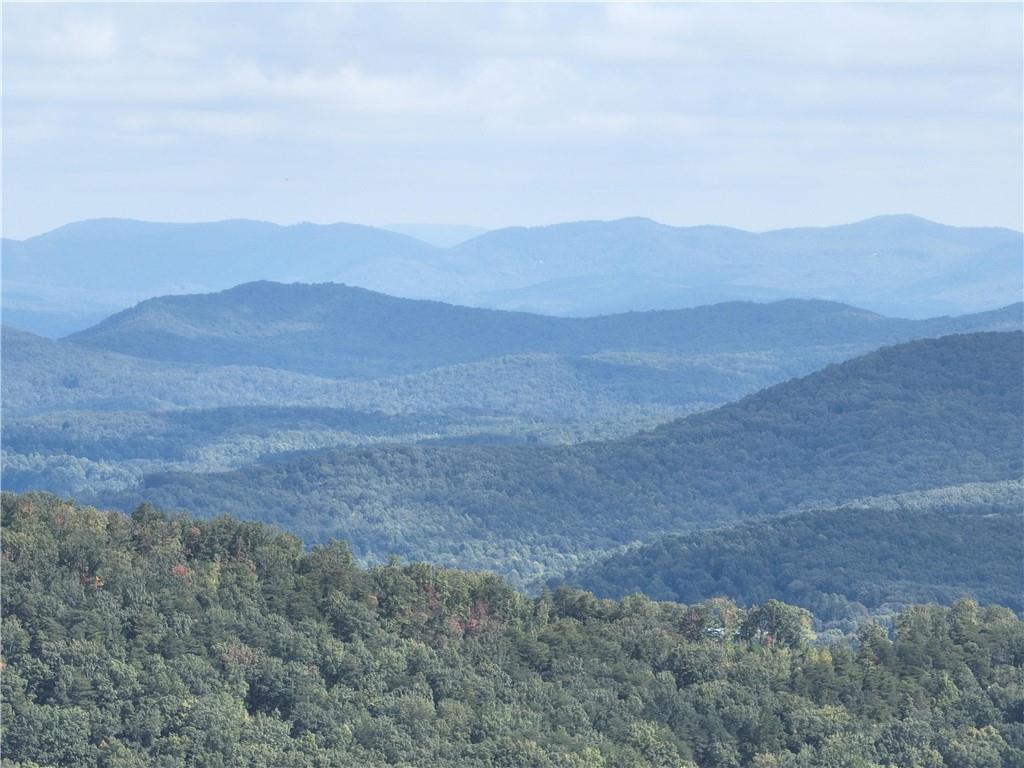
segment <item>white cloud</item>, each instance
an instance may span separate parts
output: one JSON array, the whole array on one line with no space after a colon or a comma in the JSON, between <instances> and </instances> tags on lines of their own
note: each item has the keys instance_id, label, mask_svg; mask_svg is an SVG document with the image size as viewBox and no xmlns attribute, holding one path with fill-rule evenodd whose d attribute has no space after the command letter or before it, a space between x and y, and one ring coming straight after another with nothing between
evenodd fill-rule
<instances>
[{"instance_id":1,"label":"white cloud","mask_svg":"<svg viewBox=\"0 0 1024 768\"><path fill-rule=\"evenodd\" d=\"M111 58L117 52L118 36L117 25L111 21L91 19L76 8L68 17L52 19L51 23L14 9L9 3L4 10L5 22L15 24L15 31L8 30L4 41L8 54L27 59L61 61L79 59L94 60Z\"/></svg>"},{"instance_id":2,"label":"white cloud","mask_svg":"<svg viewBox=\"0 0 1024 768\"><path fill-rule=\"evenodd\" d=\"M676 221L686 207L718 222L763 226L855 217L868 193L842 184L801 194L815 167L862 178L929 178L940 168L957 186L923 186L899 208L954 221L986 211L981 222L1020 225L1022 67L1020 6L852 4L360 5L215 4L5 5L5 222L12 231L28 232L97 213L165 218L164 209L198 219L235 215L387 221L431 218L487 224L640 213ZM62 177L81 167L108 180L123 175L165 194L144 196L76 191L89 180ZM296 177L318 179L304 194L255 184L262 164ZM710 204L700 186L734 190ZM776 188L772 207L760 205L755 194ZM892 203L880 195L878 213Z\"/></svg>"}]
</instances>

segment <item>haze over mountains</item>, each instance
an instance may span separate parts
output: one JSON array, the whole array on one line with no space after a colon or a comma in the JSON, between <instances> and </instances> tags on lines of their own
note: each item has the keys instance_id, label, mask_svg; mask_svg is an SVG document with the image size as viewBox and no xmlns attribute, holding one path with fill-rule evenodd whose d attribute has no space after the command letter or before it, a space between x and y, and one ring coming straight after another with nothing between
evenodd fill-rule
<instances>
[{"instance_id":1,"label":"haze over mountains","mask_svg":"<svg viewBox=\"0 0 1024 768\"><path fill-rule=\"evenodd\" d=\"M987 721L1016 728L1016 692L974 674L954 646L1005 683L1023 645L1004 633L1020 604L1024 339L1021 302L978 313L909 320L822 299L732 301L694 308L567 318L406 299L337 284L285 284L262 280L213 293L155 297L59 340L3 326L3 461L4 490L46 489L115 511L102 513L43 494L3 495L4 560L16 573L4 582L5 683L20 714L3 747L49 764L102 764L113 743L79 726L105 701L105 717L141 755L179 749L178 723L193 743L208 742L228 711L255 730L225 736L227 766L246 737L261 750L252 764L307 764L317 744L308 734L357 722L321 752L341 765L396 764L396 721L409 724L409 764L432 764L439 753L452 765L533 765L538 752L479 747L495 708L461 729L456 750L448 722L468 723L486 689L521 713L543 701L538 721L502 718L536 739L539 723L554 724L550 743L566 745L565 716L578 711L583 667L609 755L627 754L634 765L692 764L644 747L616 721L631 706L674 722L719 700L723 717L689 718L685 733L722 733L725 721L750 745L752 724L796 722L787 685L816 697L841 669L867 691L888 690L886 712L903 714L911 689L880 686L880 660L920 683L908 660L923 659L954 723L974 723L951 698L948 680L1000 702L1000 714L981 698L955 693ZM1012 760L1019 731L986 729L993 766ZM840 695L878 709L847 681L821 709L821 722L834 722ZM636 595L615 603L566 587L567 582L616 596L635 591L691 604L654 603ZM747 764L682 742L677 755L701 754L699 765ZM753 690L764 697L756 720L734 716ZM863 752L913 765L905 750L875 745ZM296 737L265 750L267 724ZM156 741L148 714L173 701ZM513 275L522 266L513 255L492 261ZM123 707L125 673L142 682ZM800 766L832 762L804 749ZM441 679L457 672L467 683L457 691ZM959 600L947 610L908 602ZM565 691L541 685L559 670ZM946 765L965 766L957 747ZM945 653L952 672L932 668ZM596 297L603 278L587 277ZM728 675L744 686L722 689ZM788 750L770 733L771 750Z\"/></svg>"},{"instance_id":2,"label":"haze over mountains","mask_svg":"<svg viewBox=\"0 0 1024 768\"><path fill-rule=\"evenodd\" d=\"M10 2L0 6L2 236L0 240L0 768L1024 768L1024 3L748 3Z\"/></svg>"},{"instance_id":3,"label":"haze over mountains","mask_svg":"<svg viewBox=\"0 0 1024 768\"><path fill-rule=\"evenodd\" d=\"M48 490L128 510L143 500L208 515L226 513L280 525L311 543L342 537L368 562L396 555L500 572L523 587L587 565L634 542L873 496L1021 479L1022 303L956 316L904 319L825 299L737 300L688 308L563 317L399 297L337 283L284 283L258 280L215 292L152 297L57 341L6 325L3 331L3 462L6 489ZM759 273L757 292L767 296L773 278L871 292L889 276L902 293L931 302L940 283L964 301L969 289L1013 298L1019 232L953 229L906 217L887 217L847 227L754 234L720 228L677 229L640 219L497 231L442 250L401 234L348 225L283 227L244 221L192 226L89 221L13 247L15 269L28 268L33 248L44 247L50 284L60 287L63 264L88 286L89 274L70 253L87 241L113 260L112 290L132 290L141 252L157 281L194 273L222 281L237 273L231 251L242 241L253 269L271 273L287 251L314 270L335 270L339 243L355 248L345 267L384 279L389 270L423 291L435 276L452 290L519 284L534 295L600 302L603 284L629 304L631 286L692 297L749 289L756 259L770 252L773 268ZM613 271L619 259L650 270L639 281ZM691 294L665 276L685 269ZM968 501L955 514L980 515L980 502ZM922 572L920 590L946 588Z\"/></svg>"},{"instance_id":4,"label":"haze over mountains","mask_svg":"<svg viewBox=\"0 0 1024 768\"><path fill-rule=\"evenodd\" d=\"M1019 626L1024 412L1024 304L931 319L896 319L838 302L794 298L570 319L401 298L343 285L255 281L215 293L154 297L58 341L4 325L2 454L4 490L58 492L79 505L43 493L3 494L4 581L5 694L17 712L3 749L47 763L104 765L112 744L133 744L138 755L167 755L184 743L213 744L216 764L235 764L251 745L252 765L306 765L314 754L337 765L440 764L541 765L536 739L564 749L568 715L577 734L585 699L608 765L767 765L760 755L790 753L792 722L837 723L838 700L903 718L907 703L924 700L905 681L939 693L950 723L998 723L1006 732L963 726L971 750L984 733L992 767L1016 759L1020 643L1006 629ZM679 726L688 735L737 731L733 753L683 742L669 751L621 725L630 710ZM874 725L856 725L862 754L924 764ZM509 752L506 741L479 737L500 721L529 736L529 749ZM801 751L798 766L836 763L826 746ZM97 709L111 726L101 742L83 724ZM930 714L951 766L968 765ZM637 591L690 604L603 599ZM793 690L823 706L811 720ZM242 724L221 739L226 713ZM601 765L590 746L577 765ZM953 603L949 609L907 605L919 601ZM815 724L808 743L827 745ZM751 733L766 733L755 757ZM166 712L156 740L152 716Z\"/></svg>"},{"instance_id":5,"label":"haze over mountains","mask_svg":"<svg viewBox=\"0 0 1024 768\"><path fill-rule=\"evenodd\" d=\"M577 316L638 310L679 308L735 300L767 300L797 297L841 301L895 316L920 317L994 309L1020 299L1022 234L1008 229L948 227L911 216L884 216L844 226L781 230L759 234L723 227L671 227L641 218L495 230L448 247L437 247L397 232L349 224L284 226L244 220L194 224L163 224L114 219L92 220L71 224L24 241L3 240L3 322L49 336L59 336L82 329L145 298L167 294L218 290L251 280L341 282L404 297L441 299L465 305ZM453 242L457 236L419 231L437 242Z\"/></svg>"}]
</instances>

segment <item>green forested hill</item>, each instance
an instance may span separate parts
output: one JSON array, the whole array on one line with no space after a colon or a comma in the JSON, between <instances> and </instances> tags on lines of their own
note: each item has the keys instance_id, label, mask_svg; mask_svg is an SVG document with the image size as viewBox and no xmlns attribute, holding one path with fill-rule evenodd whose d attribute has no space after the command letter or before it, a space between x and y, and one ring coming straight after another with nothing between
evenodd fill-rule
<instances>
[{"instance_id":1,"label":"green forested hill","mask_svg":"<svg viewBox=\"0 0 1024 768\"><path fill-rule=\"evenodd\" d=\"M420 371L507 355L546 353L580 356L606 351L661 352L692 354L771 350L856 344L870 349L887 343L963 331L1020 329L1022 308L1018 305L981 315L916 321L893 319L834 302L789 300L766 304L732 302L683 310L642 312L578 319L478 309L436 302L401 299L341 284L248 283L219 293L152 298L67 338L75 344L152 359L177 362L268 367L337 378L363 378Z\"/></svg>"},{"instance_id":2,"label":"green forested hill","mask_svg":"<svg viewBox=\"0 0 1024 768\"><path fill-rule=\"evenodd\" d=\"M180 408L206 408L260 405L340 405L337 382L325 378L249 366L213 366L159 362L52 340L8 326L2 326L3 408L5 419L58 412L111 411L153 411Z\"/></svg>"},{"instance_id":3,"label":"green forested hill","mask_svg":"<svg viewBox=\"0 0 1024 768\"><path fill-rule=\"evenodd\" d=\"M178 363L146 359L48 339L4 326L3 331L3 405L6 418L92 411L151 411L252 406L338 407L391 414L433 414L462 409L497 415L519 415L547 421L613 417L616 411L640 408L688 408L726 402L775 383L849 358L869 349L862 344L709 352L696 354L619 350L579 356L548 353L504 355L470 363L445 365L419 373L364 380L339 380L264 367ZM984 329L992 324L987 315L958 321Z\"/></svg>"},{"instance_id":4,"label":"green forested hill","mask_svg":"<svg viewBox=\"0 0 1024 768\"><path fill-rule=\"evenodd\" d=\"M143 506L129 517L73 506L50 495L2 497L2 746L4 768L36 766L210 768L375 768L383 766L457 768L874 768L885 766L1011 768L1024 764L1024 726L1021 722L1024 627L1010 610L962 601L950 608L914 606L897 618L892 639L877 624L864 625L857 646L813 647L807 612L773 600L748 611L722 600L687 606L635 598L614 602L566 589L527 599L497 577L409 564L360 570L341 542L305 552L300 541L257 524L164 516Z\"/></svg>"},{"instance_id":5,"label":"green forested hill","mask_svg":"<svg viewBox=\"0 0 1024 768\"><path fill-rule=\"evenodd\" d=\"M135 486L144 474L165 471L224 472L280 452L393 442L451 441L569 443L629 435L850 358L890 341L957 330L1020 329L1021 305L990 313L922 321L896 320L827 302L736 303L677 312L651 312L574 321L397 299L341 286L288 286L265 283L245 286L221 294L153 300L97 329L97 346L48 339L3 327L3 459L7 488L92 496ZM187 362L133 356L102 348L124 342L127 333L143 347L126 350L157 357L180 354ZM364 378L374 372L408 369L419 372ZM174 337L170 351L161 346L167 333ZM313 370L322 376L266 366ZM220 355L224 343L235 352Z\"/></svg>"},{"instance_id":6,"label":"green forested hill","mask_svg":"<svg viewBox=\"0 0 1024 768\"><path fill-rule=\"evenodd\" d=\"M963 596L1024 611L1024 486L1020 480L993 484L975 484L870 499L824 510L812 510L720 529L667 536L642 547L612 556L567 576L565 580L604 596L619 597L640 591L655 599L695 602L724 594L744 605L775 598L811 609L822 620L855 619L888 603L950 603Z\"/></svg>"},{"instance_id":7,"label":"green forested hill","mask_svg":"<svg viewBox=\"0 0 1024 768\"><path fill-rule=\"evenodd\" d=\"M711 412L694 415L632 438L571 446L415 446L329 451L219 474L168 474L148 476L144 486L106 499L128 510L143 498L167 509L188 508L207 514L230 513L282 525L312 542L340 536L349 539L358 555L372 559L392 555L489 568L526 580L576 563L580 556L661 534L775 513L800 504L828 505L867 496L966 483L1019 479L1022 473L1022 333L954 335L892 347L772 388Z\"/></svg>"},{"instance_id":8,"label":"green forested hill","mask_svg":"<svg viewBox=\"0 0 1024 768\"><path fill-rule=\"evenodd\" d=\"M253 366L212 366L148 360L46 339L6 327L3 331L3 459L6 488L13 490L43 489L78 496L131 487L146 473L165 471L225 471L282 451L319 449L385 442L458 441L568 443L626 435L729 400L855 354L859 347L840 346L694 355L624 352L575 357L546 354L507 356L374 380L339 380Z\"/></svg>"}]
</instances>

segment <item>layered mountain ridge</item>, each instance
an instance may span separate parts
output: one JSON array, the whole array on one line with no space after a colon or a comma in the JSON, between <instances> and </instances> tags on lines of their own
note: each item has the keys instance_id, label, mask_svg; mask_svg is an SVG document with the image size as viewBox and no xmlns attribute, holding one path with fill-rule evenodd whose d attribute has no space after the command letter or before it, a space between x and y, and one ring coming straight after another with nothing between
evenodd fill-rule
<instances>
[{"instance_id":1,"label":"layered mountain ridge","mask_svg":"<svg viewBox=\"0 0 1024 768\"><path fill-rule=\"evenodd\" d=\"M718 409L684 418L629 438L570 446L403 446L324 451L218 474L170 473L147 476L140 487L99 499L128 509L143 499L169 509L186 508L206 514L230 513L285 526L310 541L345 537L359 554L372 560L394 554L498 571L523 580L563 569L598 551L665 533L778 513L798 505L839 503L865 496L968 483L1014 480L1022 476L1019 436L1024 426L1019 404L1024 394L1024 336L1019 332L943 336L887 348L768 389Z\"/></svg>"},{"instance_id":2,"label":"layered mountain ridge","mask_svg":"<svg viewBox=\"0 0 1024 768\"><path fill-rule=\"evenodd\" d=\"M246 220L191 224L170 224L107 219L78 222L23 241L3 240L5 322L53 337L83 329L104 316L149 297L171 293L212 291L253 280L341 282L404 297L438 299L474 306L576 316L665 308L680 308L736 300L766 301L797 296L839 301L898 316L917 317L991 309L1017 300L1024 276L1021 264L1024 235L1009 229L949 227L912 216L883 216L848 225L753 233L725 227L674 227L639 218L500 229L442 249L390 230L349 224L283 226Z\"/></svg>"}]
</instances>

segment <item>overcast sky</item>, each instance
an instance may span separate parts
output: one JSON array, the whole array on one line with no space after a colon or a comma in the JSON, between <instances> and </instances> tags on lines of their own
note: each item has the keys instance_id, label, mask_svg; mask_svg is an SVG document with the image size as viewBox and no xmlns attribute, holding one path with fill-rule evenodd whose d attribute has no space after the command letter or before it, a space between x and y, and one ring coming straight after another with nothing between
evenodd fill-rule
<instances>
[{"instance_id":1,"label":"overcast sky","mask_svg":"<svg viewBox=\"0 0 1024 768\"><path fill-rule=\"evenodd\" d=\"M21 238L75 220L106 215L178 222L243 217L276 221L427 222L491 227L639 215L678 225L713 223L756 229L846 222L881 213L909 212L952 224L1022 227L1022 13L1020 5L429 5L235 4L95 5L15 4L4 2L4 234Z\"/></svg>"}]
</instances>

